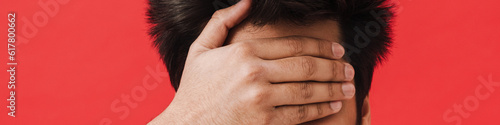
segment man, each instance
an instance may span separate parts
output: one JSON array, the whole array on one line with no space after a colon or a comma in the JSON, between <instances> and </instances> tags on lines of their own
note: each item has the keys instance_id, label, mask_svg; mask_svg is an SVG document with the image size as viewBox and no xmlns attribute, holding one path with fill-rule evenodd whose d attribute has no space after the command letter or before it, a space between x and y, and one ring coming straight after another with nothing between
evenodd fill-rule
<instances>
[{"instance_id":1,"label":"man","mask_svg":"<svg viewBox=\"0 0 500 125\"><path fill-rule=\"evenodd\" d=\"M368 93L374 68L385 56L390 45L390 29L388 22L392 16L389 5L385 4L385 0L310 0L306 1L296 0L243 0L231 7L217 11L211 6L214 1L162 0L150 0L151 7L149 11L150 21L154 26L150 32L155 38L155 42L168 68L172 84L177 91L175 98L166 110L149 124L314 124L369 124L369 112Z\"/></svg>"}]
</instances>

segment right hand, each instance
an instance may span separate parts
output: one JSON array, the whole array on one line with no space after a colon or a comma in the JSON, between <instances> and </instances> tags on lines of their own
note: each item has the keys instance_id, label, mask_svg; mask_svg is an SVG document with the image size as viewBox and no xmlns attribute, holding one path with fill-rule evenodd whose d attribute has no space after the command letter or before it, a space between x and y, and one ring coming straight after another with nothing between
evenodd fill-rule
<instances>
[{"instance_id":1,"label":"right hand","mask_svg":"<svg viewBox=\"0 0 500 125\"><path fill-rule=\"evenodd\" d=\"M231 7L217 11L199 36L191 46L189 51L179 87L174 99L166 110L149 124L160 124L164 123L171 124L297 124L325 117L339 111L342 105L341 101L353 98L355 90L352 81L354 74L352 66L339 60L344 55L344 50L341 45L333 42L313 38L296 36L267 39L257 39L240 42L226 46L222 46L228 34L228 30L242 21L249 12L251 0L243 0ZM317 82L299 82L301 81L319 81Z\"/></svg>"}]
</instances>

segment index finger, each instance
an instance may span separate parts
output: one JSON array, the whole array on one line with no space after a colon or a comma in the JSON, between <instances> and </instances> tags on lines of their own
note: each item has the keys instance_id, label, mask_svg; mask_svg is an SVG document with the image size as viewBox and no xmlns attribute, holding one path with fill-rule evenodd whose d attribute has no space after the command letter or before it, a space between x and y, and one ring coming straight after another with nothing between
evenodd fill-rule
<instances>
[{"instance_id":1,"label":"index finger","mask_svg":"<svg viewBox=\"0 0 500 125\"><path fill-rule=\"evenodd\" d=\"M273 60L297 56L310 56L328 59L341 59L345 52L344 48L338 43L331 41L310 37L301 36L286 36L288 37L273 38L257 39L246 42L252 42L252 52L258 57L267 60Z\"/></svg>"}]
</instances>

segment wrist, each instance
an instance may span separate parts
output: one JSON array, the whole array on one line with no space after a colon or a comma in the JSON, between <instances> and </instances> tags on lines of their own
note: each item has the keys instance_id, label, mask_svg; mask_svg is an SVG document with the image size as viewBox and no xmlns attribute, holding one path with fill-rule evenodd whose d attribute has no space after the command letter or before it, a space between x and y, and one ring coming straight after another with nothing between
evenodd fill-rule
<instances>
[{"instance_id":1,"label":"wrist","mask_svg":"<svg viewBox=\"0 0 500 125\"><path fill-rule=\"evenodd\" d=\"M171 105L165 109L161 114L156 117L150 122L149 121L148 125L167 125L165 124L172 125L180 125L184 123L186 123L182 121L187 121L183 119L187 117L179 117L178 115L183 113L178 113L174 112L179 110L174 110L172 105Z\"/></svg>"}]
</instances>

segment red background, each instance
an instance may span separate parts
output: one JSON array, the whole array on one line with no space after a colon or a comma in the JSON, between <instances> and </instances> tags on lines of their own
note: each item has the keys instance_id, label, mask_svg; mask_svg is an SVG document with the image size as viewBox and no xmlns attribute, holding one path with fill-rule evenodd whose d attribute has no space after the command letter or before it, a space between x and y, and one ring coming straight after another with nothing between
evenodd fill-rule
<instances>
[{"instance_id":1,"label":"red background","mask_svg":"<svg viewBox=\"0 0 500 125\"><path fill-rule=\"evenodd\" d=\"M151 40L147 35L146 11L147 5L145 0L130 1L72 0L2 0L0 4L1 20L2 44L7 44L7 12L16 12L17 49L16 104L16 118L9 117L7 108L9 95L7 87L9 74L5 71L7 67L7 47L0 47L0 57L4 71L0 72L1 83L0 92L1 101L0 106L0 124L97 124L108 122L115 124L145 124L165 109L173 97L174 93L163 66L151 44ZM473 110L465 110L468 116L464 117L454 113L450 115L460 118L464 124L498 125L500 113L500 87L494 87L492 91L485 90L480 78L487 79L490 74L494 82L500 82L500 33L498 29L500 25L500 2L496 0L467 1L463 0L394 0L399 3L398 16L394 21L395 42L392 54L386 62L376 70L371 93L372 121L373 125L396 125L449 124L442 115L455 104L474 106ZM53 12L46 11L38 2L47 3L56 3L58 10ZM485 99L475 100L475 91L478 86L482 86L481 93L491 95ZM23 30L29 23L33 23L31 28L38 32ZM128 96L130 102L121 99ZM125 115L124 110L130 111Z\"/></svg>"}]
</instances>

